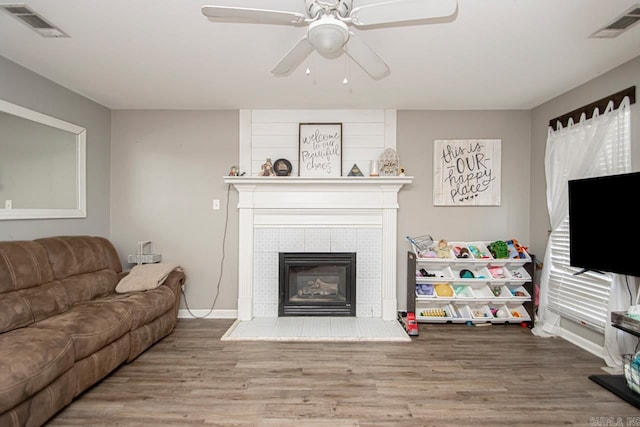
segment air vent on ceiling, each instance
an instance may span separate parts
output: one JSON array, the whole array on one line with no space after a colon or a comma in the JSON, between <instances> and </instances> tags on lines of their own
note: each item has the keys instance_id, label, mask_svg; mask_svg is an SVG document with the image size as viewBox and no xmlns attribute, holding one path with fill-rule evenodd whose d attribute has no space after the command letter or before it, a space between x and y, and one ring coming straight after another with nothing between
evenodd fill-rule
<instances>
[{"instance_id":1,"label":"air vent on ceiling","mask_svg":"<svg viewBox=\"0 0 640 427\"><path fill-rule=\"evenodd\" d=\"M17 19L39 34L44 37L60 38L61 37L68 37L68 35L28 7L26 4L0 4L0 8L13 17Z\"/></svg>"},{"instance_id":2,"label":"air vent on ceiling","mask_svg":"<svg viewBox=\"0 0 640 427\"><path fill-rule=\"evenodd\" d=\"M590 36L593 38L614 38L618 36L629 29L640 21L640 4L636 4L621 15L617 17L614 21L604 27Z\"/></svg>"}]
</instances>

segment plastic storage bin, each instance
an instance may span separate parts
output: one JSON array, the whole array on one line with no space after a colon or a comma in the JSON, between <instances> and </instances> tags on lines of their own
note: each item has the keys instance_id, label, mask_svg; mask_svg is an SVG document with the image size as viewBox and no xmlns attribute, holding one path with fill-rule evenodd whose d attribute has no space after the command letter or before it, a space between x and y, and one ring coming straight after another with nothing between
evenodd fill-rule
<instances>
[{"instance_id":1,"label":"plastic storage bin","mask_svg":"<svg viewBox=\"0 0 640 427\"><path fill-rule=\"evenodd\" d=\"M434 291L434 285L432 284L416 284L416 296L419 297L433 297L435 296Z\"/></svg>"},{"instance_id":2,"label":"plastic storage bin","mask_svg":"<svg viewBox=\"0 0 640 427\"><path fill-rule=\"evenodd\" d=\"M453 253L454 257L461 260L468 259L474 259L474 258L465 242L450 242L449 244Z\"/></svg>"},{"instance_id":3,"label":"plastic storage bin","mask_svg":"<svg viewBox=\"0 0 640 427\"><path fill-rule=\"evenodd\" d=\"M475 260L476 259L492 260L493 258L485 243L481 242L467 242L467 246L469 249Z\"/></svg>"},{"instance_id":4,"label":"plastic storage bin","mask_svg":"<svg viewBox=\"0 0 640 427\"><path fill-rule=\"evenodd\" d=\"M531 298L531 296L527 290L523 286L519 285L521 286L509 286L509 290L512 298L522 298L523 300L527 300Z\"/></svg>"},{"instance_id":5,"label":"plastic storage bin","mask_svg":"<svg viewBox=\"0 0 640 427\"><path fill-rule=\"evenodd\" d=\"M505 305L498 305L490 304L489 309L492 314L494 320L502 320L507 321L511 319L512 317L507 306Z\"/></svg>"},{"instance_id":6,"label":"plastic storage bin","mask_svg":"<svg viewBox=\"0 0 640 427\"><path fill-rule=\"evenodd\" d=\"M489 287L492 293L494 298L503 299L513 298L513 295L507 285L501 284L490 284Z\"/></svg>"},{"instance_id":7,"label":"plastic storage bin","mask_svg":"<svg viewBox=\"0 0 640 427\"><path fill-rule=\"evenodd\" d=\"M486 268L489 272L491 280L496 281L507 281L511 278L511 274L508 269L504 266L490 266Z\"/></svg>"},{"instance_id":8,"label":"plastic storage bin","mask_svg":"<svg viewBox=\"0 0 640 427\"><path fill-rule=\"evenodd\" d=\"M471 265L463 266L458 265L454 267L453 266L452 270L455 281L468 281L475 282L491 280L490 274L486 267L475 267Z\"/></svg>"},{"instance_id":9,"label":"plastic storage bin","mask_svg":"<svg viewBox=\"0 0 640 427\"><path fill-rule=\"evenodd\" d=\"M523 305L519 305L507 304L507 307L511 316L514 321L530 321L531 319L528 313Z\"/></svg>"},{"instance_id":10,"label":"plastic storage bin","mask_svg":"<svg viewBox=\"0 0 640 427\"><path fill-rule=\"evenodd\" d=\"M519 268L511 269L510 272L511 282L515 282L520 281L525 282L531 280L531 276L530 275L524 267L517 267Z\"/></svg>"},{"instance_id":11,"label":"plastic storage bin","mask_svg":"<svg viewBox=\"0 0 640 427\"><path fill-rule=\"evenodd\" d=\"M433 265L434 266L428 265L420 264L418 271L416 273L416 281L423 283L433 283L446 281L451 280L454 278L452 270L449 266ZM426 272L426 275L422 274Z\"/></svg>"},{"instance_id":12,"label":"plastic storage bin","mask_svg":"<svg viewBox=\"0 0 640 427\"><path fill-rule=\"evenodd\" d=\"M468 299L472 300L476 297L471 287L467 285L457 284L453 283L453 287L455 294L456 299L461 299L459 300Z\"/></svg>"},{"instance_id":13,"label":"plastic storage bin","mask_svg":"<svg viewBox=\"0 0 640 427\"><path fill-rule=\"evenodd\" d=\"M434 285L434 292L436 297L439 298L455 298L455 293L453 288L450 284L446 283L448 284L438 284Z\"/></svg>"},{"instance_id":14,"label":"plastic storage bin","mask_svg":"<svg viewBox=\"0 0 640 427\"><path fill-rule=\"evenodd\" d=\"M427 304L423 307L416 307L416 318L419 320L425 320L433 322L451 322L454 318L459 317L459 313L454 308L451 304Z\"/></svg>"},{"instance_id":15,"label":"plastic storage bin","mask_svg":"<svg viewBox=\"0 0 640 427\"><path fill-rule=\"evenodd\" d=\"M482 286L477 286L473 288L473 292L476 299L490 300L491 299L495 297L488 285L484 285Z\"/></svg>"},{"instance_id":16,"label":"plastic storage bin","mask_svg":"<svg viewBox=\"0 0 640 427\"><path fill-rule=\"evenodd\" d=\"M484 320L489 321L493 319L493 316L490 310L488 305L468 305L471 315L472 320Z\"/></svg>"}]
</instances>

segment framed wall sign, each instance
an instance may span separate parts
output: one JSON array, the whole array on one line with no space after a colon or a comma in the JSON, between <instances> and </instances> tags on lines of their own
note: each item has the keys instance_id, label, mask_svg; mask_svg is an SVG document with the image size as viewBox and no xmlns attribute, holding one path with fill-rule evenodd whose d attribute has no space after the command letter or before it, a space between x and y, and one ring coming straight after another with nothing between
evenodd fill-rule
<instances>
[{"instance_id":1,"label":"framed wall sign","mask_svg":"<svg viewBox=\"0 0 640 427\"><path fill-rule=\"evenodd\" d=\"M299 176L325 177L342 177L342 123L299 123Z\"/></svg>"},{"instance_id":2,"label":"framed wall sign","mask_svg":"<svg viewBox=\"0 0 640 427\"><path fill-rule=\"evenodd\" d=\"M434 140L434 206L499 206L501 202L501 140L495 139L472 139L468 140Z\"/></svg>"}]
</instances>

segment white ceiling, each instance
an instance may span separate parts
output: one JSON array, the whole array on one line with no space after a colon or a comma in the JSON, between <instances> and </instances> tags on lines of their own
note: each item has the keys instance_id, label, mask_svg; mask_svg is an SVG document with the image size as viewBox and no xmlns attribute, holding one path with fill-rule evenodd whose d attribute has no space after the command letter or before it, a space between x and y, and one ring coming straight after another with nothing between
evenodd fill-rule
<instances>
[{"instance_id":1,"label":"white ceiling","mask_svg":"<svg viewBox=\"0 0 640 427\"><path fill-rule=\"evenodd\" d=\"M45 39L7 14L0 12L0 55L111 109L229 109L334 108L457 109L531 109L640 55L640 23L615 39L597 39L588 37L640 1L636 0L458 0L458 15L453 22L361 30L353 29L391 67L391 75L381 80L373 80L351 61L346 61L349 85L341 84L345 74L345 55L330 60L313 53L303 65L287 77L275 77L269 71L305 32L305 27L294 26L212 22L202 15L201 8L205 4L232 5L304 12L304 0L27 0L26 4L68 34L71 38ZM355 5L377 3L382 0L354 0ZM305 76L306 65L313 69L310 77Z\"/></svg>"}]
</instances>

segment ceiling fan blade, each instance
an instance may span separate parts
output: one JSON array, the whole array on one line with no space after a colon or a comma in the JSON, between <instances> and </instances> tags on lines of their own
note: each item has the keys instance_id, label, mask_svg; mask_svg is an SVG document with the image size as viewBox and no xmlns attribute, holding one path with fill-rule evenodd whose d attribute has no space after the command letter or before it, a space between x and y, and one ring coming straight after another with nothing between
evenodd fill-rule
<instances>
[{"instance_id":1,"label":"ceiling fan blade","mask_svg":"<svg viewBox=\"0 0 640 427\"><path fill-rule=\"evenodd\" d=\"M272 73L276 75L286 75L288 74L300 65L311 52L313 48L309 42L306 35L301 39L300 39L296 45L292 48L288 52L273 69Z\"/></svg>"},{"instance_id":2,"label":"ceiling fan blade","mask_svg":"<svg viewBox=\"0 0 640 427\"><path fill-rule=\"evenodd\" d=\"M307 17L303 14L295 12L261 9L223 6L206 5L201 8L203 14L209 18L217 20L233 22L276 24L298 24L304 22Z\"/></svg>"},{"instance_id":3,"label":"ceiling fan blade","mask_svg":"<svg viewBox=\"0 0 640 427\"><path fill-rule=\"evenodd\" d=\"M366 44L358 38L357 38L353 32L350 32L350 37L345 49L347 55L370 75L373 79L380 79L389 74L390 70L387 64Z\"/></svg>"},{"instance_id":4,"label":"ceiling fan blade","mask_svg":"<svg viewBox=\"0 0 640 427\"><path fill-rule=\"evenodd\" d=\"M387 24L396 24L405 22L429 19L445 18L454 15L457 11L457 0L393 0L390 1L357 7L353 8L350 15L353 24L358 27L362 27Z\"/></svg>"}]
</instances>

